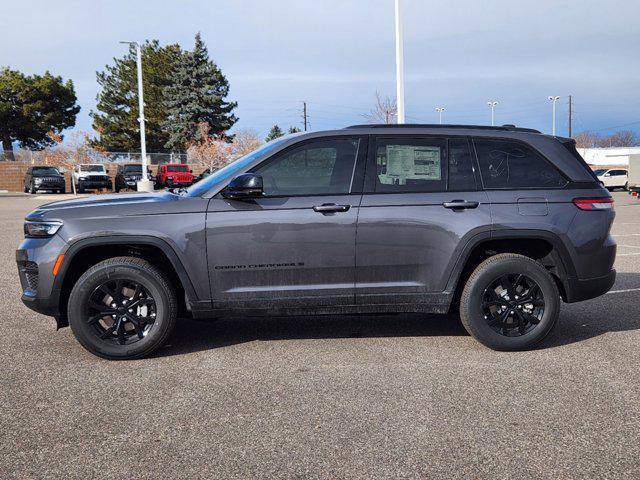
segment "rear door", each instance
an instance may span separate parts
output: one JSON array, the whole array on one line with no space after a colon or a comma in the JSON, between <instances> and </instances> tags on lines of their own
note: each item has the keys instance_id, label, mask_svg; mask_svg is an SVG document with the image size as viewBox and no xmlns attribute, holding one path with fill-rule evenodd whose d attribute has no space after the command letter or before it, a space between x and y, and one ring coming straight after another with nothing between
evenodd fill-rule
<instances>
[{"instance_id":1,"label":"rear door","mask_svg":"<svg viewBox=\"0 0 640 480\"><path fill-rule=\"evenodd\" d=\"M577 189L573 191L565 189L569 184L568 178L539 152L529 144L519 140L499 138L477 138L473 140L475 148L483 185L491 203L494 226L493 235L497 237L509 236L515 231L530 235L541 231L545 233L551 232L562 239L578 212L572 202L573 198L584 196L586 191Z\"/></svg>"},{"instance_id":2,"label":"rear door","mask_svg":"<svg viewBox=\"0 0 640 480\"><path fill-rule=\"evenodd\" d=\"M469 141L466 137L453 138L422 136L375 136L371 140L366 183L358 220L356 263L356 301L361 304L420 304L432 306L448 304L448 297L443 295L453 268L467 242L476 235L489 233L491 229L490 207L485 193L479 190L476 180L476 169Z\"/></svg>"},{"instance_id":3,"label":"rear door","mask_svg":"<svg viewBox=\"0 0 640 480\"><path fill-rule=\"evenodd\" d=\"M219 195L210 200L207 217L207 251L214 308L252 308L303 307L354 304L356 223L361 196L366 145L365 137L341 137L306 140L272 156L250 171L263 177L265 197L248 200L228 200Z\"/></svg>"}]
</instances>

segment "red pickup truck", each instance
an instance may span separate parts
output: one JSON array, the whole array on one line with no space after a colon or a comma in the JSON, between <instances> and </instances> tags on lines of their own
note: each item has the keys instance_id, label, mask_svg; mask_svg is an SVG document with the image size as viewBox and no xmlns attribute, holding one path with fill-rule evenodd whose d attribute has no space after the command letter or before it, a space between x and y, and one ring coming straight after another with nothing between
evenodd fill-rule
<instances>
[{"instance_id":1,"label":"red pickup truck","mask_svg":"<svg viewBox=\"0 0 640 480\"><path fill-rule=\"evenodd\" d=\"M156 188L176 188L186 187L192 185L194 181L193 173L189 166L184 164L165 164L158 167L155 184Z\"/></svg>"}]
</instances>

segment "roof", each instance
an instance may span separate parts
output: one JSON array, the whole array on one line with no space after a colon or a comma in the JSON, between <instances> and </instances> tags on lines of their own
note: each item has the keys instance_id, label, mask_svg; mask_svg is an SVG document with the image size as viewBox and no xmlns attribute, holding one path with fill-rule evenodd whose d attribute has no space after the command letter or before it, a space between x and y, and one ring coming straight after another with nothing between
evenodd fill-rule
<instances>
[{"instance_id":1,"label":"roof","mask_svg":"<svg viewBox=\"0 0 640 480\"><path fill-rule=\"evenodd\" d=\"M440 124L360 124L344 127L347 129L361 129L365 128L382 129L400 129L404 128L413 129L457 129L480 130L507 131L514 132L541 133L540 131L534 129L519 127L509 124L498 126L474 125L441 124Z\"/></svg>"}]
</instances>

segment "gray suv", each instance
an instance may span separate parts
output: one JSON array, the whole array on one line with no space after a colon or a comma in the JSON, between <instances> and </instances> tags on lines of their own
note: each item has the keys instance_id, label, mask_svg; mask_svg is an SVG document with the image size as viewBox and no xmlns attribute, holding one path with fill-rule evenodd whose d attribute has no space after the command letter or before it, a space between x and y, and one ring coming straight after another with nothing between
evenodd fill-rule
<instances>
[{"instance_id":1,"label":"gray suv","mask_svg":"<svg viewBox=\"0 0 640 480\"><path fill-rule=\"evenodd\" d=\"M98 196L43 205L26 217L25 239L16 252L24 303L32 309L55 318L59 327L70 325L78 341L92 353L112 360L148 356L168 339L178 317L211 318L233 315L362 314L401 312L446 313L455 309L469 333L483 344L497 350L527 349L541 341L557 322L561 301L576 302L603 295L614 284L616 244L609 233L614 217L613 200L576 151L574 141L517 127L443 126L417 125L379 126L366 125L331 131L288 135L267 144L181 191Z\"/></svg>"}]
</instances>

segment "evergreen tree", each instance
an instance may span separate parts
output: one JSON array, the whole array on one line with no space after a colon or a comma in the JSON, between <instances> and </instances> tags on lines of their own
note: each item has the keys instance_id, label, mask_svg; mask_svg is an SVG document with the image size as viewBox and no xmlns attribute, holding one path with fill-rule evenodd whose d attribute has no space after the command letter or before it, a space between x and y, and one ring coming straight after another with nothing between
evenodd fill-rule
<instances>
[{"instance_id":1,"label":"evergreen tree","mask_svg":"<svg viewBox=\"0 0 640 480\"><path fill-rule=\"evenodd\" d=\"M63 130L75 125L76 116L80 109L76 104L76 97L73 84L71 80L64 82L61 77L51 75L48 71L43 75L27 76L20 72L3 67L0 71L0 140L2 144L2 149L12 151L12 142L17 141L22 147L41 148L55 143L51 134L58 134Z\"/></svg>"},{"instance_id":2,"label":"evergreen tree","mask_svg":"<svg viewBox=\"0 0 640 480\"><path fill-rule=\"evenodd\" d=\"M280 127L276 124L270 130L265 140L267 142L280 137L284 135L284 134Z\"/></svg>"},{"instance_id":3,"label":"evergreen tree","mask_svg":"<svg viewBox=\"0 0 640 480\"><path fill-rule=\"evenodd\" d=\"M289 134L297 133L301 132L301 129L297 127L293 126L291 126L288 131Z\"/></svg>"},{"instance_id":4,"label":"evergreen tree","mask_svg":"<svg viewBox=\"0 0 640 480\"><path fill-rule=\"evenodd\" d=\"M182 55L178 63L170 85L165 88L168 115L163 125L169 136L165 146L172 151L184 151L191 144L197 140L198 125L207 124L213 138L228 138L225 133L239 120L232 112L237 106L237 102L229 102L225 100L229 92L229 85L227 80L215 63L209 59L207 48L198 32L195 37L195 45L193 50Z\"/></svg>"},{"instance_id":5,"label":"evergreen tree","mask_svg":"<svg viewBox=\"0 0 640 480\"><path fill-rule=\"evenodd\" d=\"M102 89L97 98L97 112L91 112L93 127L99 134L99 138L91 143L95 146L112 151L140 150L139 117L136 60L135 46L131 46L128 53L122 58L114 58L114 64L106 66L104 71L97 73L97 80ZM184 54L178 44L161 47L157 40L145 42L142 48L142 63L145 110L145 129L147 150L151 152L164 151L169 136L162 126L167 117L167 103L165 97L165 89L170 83L177 64Z\"/></svg>"}]
</instances>

